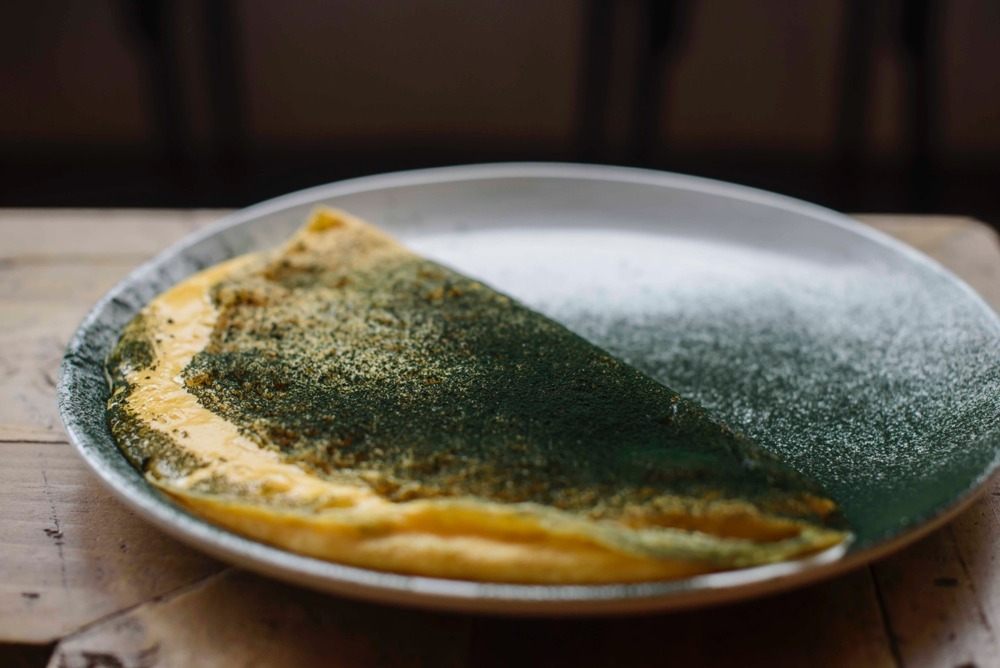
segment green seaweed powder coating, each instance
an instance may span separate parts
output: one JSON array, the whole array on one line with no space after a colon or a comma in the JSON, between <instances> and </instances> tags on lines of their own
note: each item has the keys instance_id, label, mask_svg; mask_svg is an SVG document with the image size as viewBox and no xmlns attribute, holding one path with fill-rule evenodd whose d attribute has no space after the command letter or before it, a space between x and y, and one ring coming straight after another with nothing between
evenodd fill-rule
<instances>
[{"instance_id":1,"label":"green seaweed powder coating","mask_svg":"<svg viewBox=\"0 0 1000 668\"><path fill-rule=\"evenodd\" d=\"M403 252L370 266L324 262L307 254L296 257L266 256L215 285L212 296L219 315L207 347L193 358L182 374L187 388L205 406L266 447L277 448L284 458L328 478L362 481L394 501L447 496L472 496L504 503L535 502L601 517L613 517L626 506L663 495L747 499L777 513L819 521L801 500L807 494L821 495L817 487L686 399L552 321L480 283L430 261Z\"/></svg>"}]
</instances>

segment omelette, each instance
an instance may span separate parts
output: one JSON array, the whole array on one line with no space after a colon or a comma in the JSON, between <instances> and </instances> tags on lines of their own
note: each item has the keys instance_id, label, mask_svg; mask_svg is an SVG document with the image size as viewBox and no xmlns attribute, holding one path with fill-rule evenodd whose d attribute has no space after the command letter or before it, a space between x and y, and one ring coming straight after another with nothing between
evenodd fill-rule
<instances>
[{"instance_id":1,"label":"omelette","mask_svg":"<svg viewBox=\"0 0 1000 668\"><path fill-rule=\"evenodd\" d=\"M376 228L344 212L322 207L282 247L229 260L192 276L155 298L127 326L108 360L108 424L120 449L148 481L191 512L217 525L289 551L360 567L427 576L514 583L606 583L672 579L805 557L844 542L849 535L834 503L817 486L699 406L551 320L489 286L412 252Z\"/></svg>"}]
</instances>

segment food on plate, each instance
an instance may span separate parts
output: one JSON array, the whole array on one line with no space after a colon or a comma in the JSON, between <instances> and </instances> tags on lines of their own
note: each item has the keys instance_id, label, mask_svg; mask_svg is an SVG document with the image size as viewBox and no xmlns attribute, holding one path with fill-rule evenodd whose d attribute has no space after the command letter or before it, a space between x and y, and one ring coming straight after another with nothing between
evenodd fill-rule
<instances>
[{"instance_id":1,"label":"food on plate","mask_svg":"<svg viewBox=\"0 0 1000 668\"><path fill-rule=\"evenodd\" d=\"M358 566L410 574L506 582L547 583L628 582L676 578L803 557L840 544L848 537L834 503L818 487L695 404L521 303L471 278L409 251L386 234L347 213L322 208L279 249L238 257L196 274L157 297L126 327L106 366L112 384L108 421L120 449L150 482L196 514L228 529L294 552Z\"/></svg>"}]
</instances>

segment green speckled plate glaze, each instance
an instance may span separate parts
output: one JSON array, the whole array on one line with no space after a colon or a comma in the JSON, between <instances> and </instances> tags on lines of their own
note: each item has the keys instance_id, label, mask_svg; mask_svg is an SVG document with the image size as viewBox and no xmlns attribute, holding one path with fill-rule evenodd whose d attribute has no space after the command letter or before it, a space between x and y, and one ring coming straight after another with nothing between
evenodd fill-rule
<instances>
[{"instance_id":1,"label":"green speckled plate glaze","mask_svg":"<svg viewBox=\"0 0 1000 668\"><path fill-rule=\"evenodd\" d=\"M576 165L508 164L424 170L345 181L285 196L241 211L182 242L133 272L93 308L70 343L63 364L59 395L61 413L72 441L97 474L131 507L172 534L222 558L274 576L334 592L383 601L477 611L573 614L691 606L773 591L850 568L916 538L960 510L997 466L1000 455L1000 319L972 290L928 258L833 211L760 191L696 178L634 169ZM156 294L195 271L243 252L273 246L289 235L319 202L344 208L390 231L416 250L515 296L672 387L695 398L825 487L842 507L857 536L849 547L800 561L660 583L592 586L521 586L433 579L358 569L291 554L235 535L191 516L145 483L114 446L105 421L106 382L102 363L124 324Z\"/></svg>"}]
</instances>

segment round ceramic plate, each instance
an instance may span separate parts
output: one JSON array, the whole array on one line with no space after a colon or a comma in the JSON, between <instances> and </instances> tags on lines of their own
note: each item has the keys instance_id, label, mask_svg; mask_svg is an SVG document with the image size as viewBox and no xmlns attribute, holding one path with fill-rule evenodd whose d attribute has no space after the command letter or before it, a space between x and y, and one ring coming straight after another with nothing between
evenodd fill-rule
<instances>
[{"instance_id":1,"label":"round ceramic plate","mask_svg":"<svg viewBox=\"0 0 1000 668\"><path fill-rule=\"evenodd\" d=\"M864 562L917 537L961 509L997 466L1000 446L1000 320L965 284L922 255L833 211L761 191L696 178L635 169L574 165L504 164L426 170L357 179L306 190L242 210L169 249L128 276L93 308L68 346L59 389L61 413L73 444L105 483L133 509L168 532L219 557L257 571L329 591L383 601L478 611L542 613L591 613L688 606L748 596L819 578ZM341 207L393 233L414 249L513 295L679 391L692 396L801 471L818 480L840 504L856 535L852 545L807 560L665 582L595 586L537 586L494 584L407 576L349 567L289 553L220 529L185 512L145 482L118 451L106 426L104 360L123 327L147 301L184 277L229 257L279 244L321 203Z\"/></svg>"}]
</instances>

